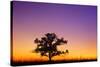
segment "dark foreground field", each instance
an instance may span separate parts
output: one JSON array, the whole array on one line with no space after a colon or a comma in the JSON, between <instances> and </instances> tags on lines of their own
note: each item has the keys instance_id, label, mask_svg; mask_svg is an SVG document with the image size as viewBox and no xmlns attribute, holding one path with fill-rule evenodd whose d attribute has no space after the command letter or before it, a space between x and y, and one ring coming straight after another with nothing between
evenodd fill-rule
<instances>
[{"instance_id":1,"label":"dark foreground field","mask_svg":"<svg viewBox=\"0 0 100 67\"><path fill-rule=\"evenodd\" d=\"M41 61L43 62L35 61L37 62L31 61L32 62L24 61L18 61L16 62L11 60L11 66L18 66L31 65L39 65L46 64L50 64L63 63L71 63L80 62L84 62L97 61L97 59L86 59L82 60L68 60L56 61L50 61L52 62L46 61Z\"/></svg>"}]
</instances>

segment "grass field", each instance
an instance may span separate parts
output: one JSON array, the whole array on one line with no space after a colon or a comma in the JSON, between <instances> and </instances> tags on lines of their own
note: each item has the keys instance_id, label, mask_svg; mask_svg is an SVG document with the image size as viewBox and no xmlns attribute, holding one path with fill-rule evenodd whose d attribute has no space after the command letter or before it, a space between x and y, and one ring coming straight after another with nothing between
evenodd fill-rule
<instances>
[{"instance_id":1,"label":"grass field","mask_svg":"<svg viewBox=\"0 0 100 67\"><path fill-rule=\"evenodd\" d=\"M73 63L80 62L84 62L97 61L97 59L96 58L92 59L87 59L83 58L85 59L74 59L62 60L55 60L57 61L52 60L51 62L49 61L31 61L33 60L29 61L15 61L11 60L11 65L13 66L17 66L30 65L38 65L42 64L40 65L45 64L50 64L63 63Z\"/></svg>"}]
</instances>

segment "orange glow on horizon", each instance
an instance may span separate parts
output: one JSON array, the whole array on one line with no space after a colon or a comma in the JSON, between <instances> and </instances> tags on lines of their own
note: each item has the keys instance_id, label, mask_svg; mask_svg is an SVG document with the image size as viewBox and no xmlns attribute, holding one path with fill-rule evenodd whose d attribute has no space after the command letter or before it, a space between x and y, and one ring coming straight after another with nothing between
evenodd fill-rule
<instances>
[{"instance_id":1,"label":"orange glow on horizon","mask_svg":"<svg viewBox=\"0 0 100 67\"><path fill-rule=\"evenodd\" d=\"M20 47L17 46L17 48L15 47L12 49L14 50L13 53L13 61L47 61L48 59L49 58L44 56L40 56L40 54L36 53L32 53L33 46L34 48L37 46L32 45L32 47L24 46L22 47L24 48ZM85 58L95 59L97 57L96 54L96 49L89 48L89 50L82 50L83 49L85 48L82 48L81 50L77 49L75 50L68 47L67 46L69 45L65 45L63 46L59 46L59 50L65 50L65 47L67 47L69 51L69 54L57 56L55 56L51 59L56 60L64 60L77 59L85 59L83 58L87 59Z\"/></svg>"},{"instance_id":2,"label":"orange glow on horizon","mask_svg":"<svg viewBox=\"0 0 100 67\"><path fill-rule=\"evenodd\" d=\"M96 46L93 45L97 42L95 41L90 42L92 41L84 41L86 42L82 41L84 42L80 41L76 41L70 42L70 39L69 42L66 44L59 46L58 45L58 50L62 50L61 51L68 49L69 50L69 54L61 56L56 56L52 58L54 60L67 59L65 60L70 59L76 59L76 58L80 59L80 57L83 58L96 58L97 57L96 54L97 56L96 51ZM13 55L13 60L17 60L21 61L21 60L25 61L29 61L33 59L33 61L46 60L48 60L48 57L42 57L38 54L36 53L32 53L32 49L33 51L35 49L37 44L36 45L33 41L32 43L32 38L26 38L28 39L23 38L25 39L21 38L17 39L17 38L16 36L16 40L14 36L13 47L13 53L12 57ZM84 44L89 44L86 46L84 46ZM65 39L67 39L66 36ZM94 46L91 46L92 45Z\"/></svg>"}]
</instances>

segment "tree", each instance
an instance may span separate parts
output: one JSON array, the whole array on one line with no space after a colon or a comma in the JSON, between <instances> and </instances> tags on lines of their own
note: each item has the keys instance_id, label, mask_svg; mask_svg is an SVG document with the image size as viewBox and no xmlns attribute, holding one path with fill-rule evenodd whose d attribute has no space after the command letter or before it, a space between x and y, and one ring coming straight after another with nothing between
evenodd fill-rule
<instances>
[{"instance_id":1,"label":"tree","mask_svg":"<svg viewBox=\"0 0 100 67\"><path fill-rule=\"evenodd\" d=\"M68 41L64 40L64 38L59 39L56 35L55 33L49 33L45 34L45 37L42 37L40 41L37 37L34 41L37 45L37 47L34 51L41 54L41 56L45 56L49 57L49 61L51 61L51 59L54 55L55 56L62 54L68 53L68 50L64 51L58 51L57 46L65 44L67 44Z\"/></svg>"}]
</instances>

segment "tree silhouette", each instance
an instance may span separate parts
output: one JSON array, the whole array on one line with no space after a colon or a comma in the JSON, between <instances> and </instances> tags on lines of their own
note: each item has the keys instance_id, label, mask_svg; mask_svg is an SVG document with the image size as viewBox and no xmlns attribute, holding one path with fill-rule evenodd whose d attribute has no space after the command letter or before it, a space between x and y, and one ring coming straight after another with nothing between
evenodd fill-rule
<instances>
[{"instance_id":1,"label":"tree silhouette","mask_svg":"<svg viewBox=\"0 0 100 67\"><path fill-rule=\"evenodd\" d=\"M58 51L57 46L62 45L66 43L66 45L68 41L64 40L64 38L59 39L56 35L55 33L46 33L48 34L44 34L46 35L40 39L42 40L39 40L37 37L34 41L37 45L37 47L34 51L41 54L41 56L45 56L49 57L49 61L51 61L51 59L54 55L55 56L62 54L68 53L68 50L64 51Z\"/></svg>"}]
</instances>

